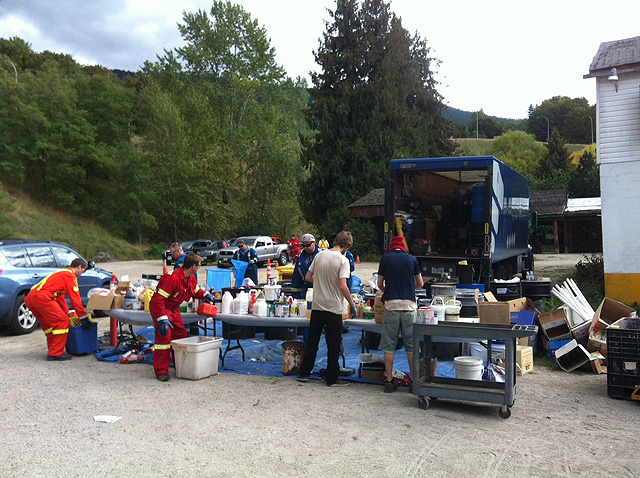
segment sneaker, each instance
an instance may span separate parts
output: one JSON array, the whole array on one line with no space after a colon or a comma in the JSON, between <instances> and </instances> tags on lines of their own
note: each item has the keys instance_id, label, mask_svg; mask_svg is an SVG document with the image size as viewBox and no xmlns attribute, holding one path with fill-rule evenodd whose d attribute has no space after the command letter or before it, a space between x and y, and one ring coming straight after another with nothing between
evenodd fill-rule
<instances>
[{"instance_id":1,"label":"sneaker","mask_svg":"<svg viewBox=\"0 0 640 478\"><path fill-rule=\"evenodd\" d=\"M299 376L295 378L298 382L302 382L304 383L309 382L310 378L307 376Z\"/></svg>"},{"instance_id":2,"label":"sneaker","mask_svg":"<svg viewBox=\"0 0 640 478\"><path fill-rule=\"evenodd\" d=\"M157 375L157 379L162 382L166 382L170 380L170 378L169 374L159 374L161 375Z\"/></svg>"},{"instance_id":3,"label":"sneaker","mask_svg":"<svg viewBox=\"0 0 640 478\"><path fill-rule=\"evenodd\" d=\"M397 388L398 387L395 381L391 380L393 381L385 381L384 386L384 393L390 393L394 392Z\"/></svg>"},{"instance_id":4,"label":"sneaker","mask_svg":"<svg viewBox=\"0 0 640 478\"><path fill-rule=\"evenodd\" d=\"M331 384L326 384L330 387L345 387L350 385L350 383L346 381L339 379L338 378L336 382Z\"/></svg>"},{"instance_id":5,"label":"sneaker","mask_svg":"<svg viewBox=\"0 0 640 478\"><path fill-rule=\"evenodd\" d=\"M57 356L47 356L47 361L64 361L71 360L73 356L65 352L61 355Z\"/></svg>"}]
</instances>

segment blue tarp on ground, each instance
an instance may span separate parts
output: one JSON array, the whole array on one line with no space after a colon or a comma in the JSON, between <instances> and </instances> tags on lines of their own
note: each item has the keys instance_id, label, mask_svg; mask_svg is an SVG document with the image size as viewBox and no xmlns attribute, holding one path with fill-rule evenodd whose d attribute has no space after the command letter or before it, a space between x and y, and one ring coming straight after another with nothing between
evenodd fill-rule
<instances>
[{"instance_id":1,"label":"blue tarp on ground","mask_svg":"<svg viewBox=\"0 0 640 478\"><path fill-rule=\"evenodd\" d=\"M282 346L283 340L265 340L263 333L257 333L255 338L239 340L245 352L245 361L242 360L242 351L238 349L229 351L225 357L224 364L219 363L219 372L276 376L285 376L282 372ZM358 358L362 351L361 340L362 335L360 329L352 329L343 334L344 356L345 362L340 361L341 367L355 370L355 374L344 377L350 380L374 383L357 377L359 365ZM118 363L128 348L120 347L117 354L112 347L95 353L98 360ZM326 367L326 343L322 337L312 378L321 378L318 372ZM402 349L395 352L394 370L404 371L408 375L409 371L406 352ZM137 335L142 335L148 342L143 351L153 344L154 336L154 327L145 327L135 331ZM444 363L438 363L438 375L449 376L451 366ZM217 321L215 336L222 337L222 323ZM137 363L153 364L152 354L147 354L145 360ZM229 339L224 339L222 346L223 354L229 343ZM378 350L370 350L374 354L378 354L383 357L383 352ZM232 339L230 345L236 345L236 340ZM303 341L300 335L297 340ZM207 332L211 337L211 329Z\"/></svg>"}]
</instances>

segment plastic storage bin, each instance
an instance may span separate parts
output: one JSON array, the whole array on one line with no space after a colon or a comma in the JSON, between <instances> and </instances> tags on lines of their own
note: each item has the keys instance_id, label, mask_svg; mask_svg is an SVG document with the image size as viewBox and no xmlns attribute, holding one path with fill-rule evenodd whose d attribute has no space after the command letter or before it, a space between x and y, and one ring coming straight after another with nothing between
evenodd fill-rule
<instances>
[{"instance_id":1,"label":"plastic storage bin","mask_svg":"<svg viewBox=\"0 0 640 478\"><path fill-rule=\"evenodd\" d=\"M75 355L79 355L97 352L98 350L98 326L96 322L92 322L91 328L87 330L83 330L81 326L70 327L67 340L66 349L68 353Z\"/></svg>"},{"instance_id":2,"label":"plastic storage bin","mask_svg":"<svg viewBox=\"0 0 640 478\"><path fill-rule=\"evenodd\" d=\"M223 339L221 338L201 336L195 336L182 339L174 340L171 342L174 354L176 377L185 379L196 380L202 379L218 373L219 352Z\"/></svg>"}]
</instances>

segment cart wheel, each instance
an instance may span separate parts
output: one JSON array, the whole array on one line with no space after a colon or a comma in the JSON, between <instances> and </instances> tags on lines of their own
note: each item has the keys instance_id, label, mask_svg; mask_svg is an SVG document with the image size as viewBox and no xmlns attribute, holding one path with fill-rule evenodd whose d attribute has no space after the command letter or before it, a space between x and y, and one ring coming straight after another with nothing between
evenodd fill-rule
<instances>
[{"instance_id":1,"label":"cart wheel","mask_svg":"<svg viewBox=\"0 0 640 478\"><path fill-rule=\"evenodd\" d=\"M502 418L504 419L508 419L511 415L511 413L510 408L506 406L502 406L498 411L498 415Z\"/></svg>"},{"instance_id":2,"label":"cart wheel","mask_svg":"<svg viewBox=\"0 0 640 478\"><path fill-rule=\"evenodd\" d=\"M418 397L418 405L421 409L425 410L429 408L429 399L425 397Z\"/></svg>"}]
</instances>

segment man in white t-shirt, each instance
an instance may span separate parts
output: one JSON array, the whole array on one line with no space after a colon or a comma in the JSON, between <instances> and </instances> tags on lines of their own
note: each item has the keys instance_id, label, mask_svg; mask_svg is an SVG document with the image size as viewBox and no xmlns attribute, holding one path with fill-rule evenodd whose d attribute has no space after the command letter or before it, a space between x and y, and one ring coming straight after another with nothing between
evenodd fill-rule
<instances>
[{"instance_id":1,"label":"man in white t-shirt","mask_svg":"<svg viewBox=\"0 0 640 478\"><path fill-rule=\"evenodd\" d=\"M355 315L355 305L346 282L350 274L349 260L344 256L353 243L351 232L341 231L336 237L332 248L316 256L310 267L305 279L313 284L313 301L309 333L298 381L307 382L313 369L323 328L325 328L325 337L327 345L327 365L325 382L327 386L345 386L350 384L339 379L339 361L342 326L342 316L344 308L344 300L349 301L351 314Z\"/></svg>"}]
</instances>

